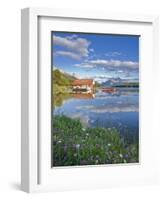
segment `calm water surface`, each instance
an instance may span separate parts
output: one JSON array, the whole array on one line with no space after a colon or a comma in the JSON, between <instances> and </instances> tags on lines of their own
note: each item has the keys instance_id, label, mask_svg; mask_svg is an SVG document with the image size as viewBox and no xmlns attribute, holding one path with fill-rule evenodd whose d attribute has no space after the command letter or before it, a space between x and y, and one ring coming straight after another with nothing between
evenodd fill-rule
<instances>
[{"instance_id":1,"label":"calm water surface","mask_svg":"<svg viewBox=\"0 0 163 200\"><path fill-rule=\"evenodd\" d=\"M122 135L127 134L138 135L139 131L139 90L136 88L119 88L117 92L111 93L106 93L99 90L94 94L72 94L74 95L64 97L64 96L60 97L60 103L55 103L54 99L55 108L53 110L53 115L65 115L74 119L80 119L81 123L86 127L101 127L110 128L114 127L118 129Z\"/></svg>"}]
</instances>

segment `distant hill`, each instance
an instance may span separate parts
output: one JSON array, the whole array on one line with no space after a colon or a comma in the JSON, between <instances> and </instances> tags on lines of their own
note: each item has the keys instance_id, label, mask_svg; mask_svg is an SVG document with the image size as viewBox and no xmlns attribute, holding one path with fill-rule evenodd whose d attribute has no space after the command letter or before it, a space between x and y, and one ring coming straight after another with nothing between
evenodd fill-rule
<instances>
[{"instance_id":1,"label":"distant hill","mask_svg":"<svg viewBox=\"0 0 163 200\"><path fill-rule=\"evenodd\" d=\"M55 69L54 71L53 69L52 75L53 79L53 83L58 85L59 86L67 86L71 85L72 81L76 79L75 77L67 73L63 72L62 73L59 69Z\"/></svg>"},{"instance_id":2,"label":"distant hill","mask_svg":"<svg viewBox=\"0 0 163 200\"><path fill-rule=\"evenodd\" d=\"M118 77L119 78L115 78L109 79L101 84L103 85L101 86L105 87L109 87L113 86L114 87L139 87L139 84L138 80L134 79L136 80L125 79L122 79Z\"/></svg>"},{"instance_id":3,"label":"distant hill","mask_svg":"<svg viewBox=\"0 0 163 200\"><path fill-rule=\"evenodd\" d=\"M110 80L108 80L104 82L101 84L103 87L113 86L113 82Z\"/></svg>"},{"instance_id":4,"label":"distant hill","mask_svg":"<svg viewBox=\"0 0 163 200\"><path fill-rule=\"evenodd\" d=\"M128 83L124 83L114 86L117 87L131 87L138 88L139 87L139 83L137 82L126 82Z\"/></svg>"},{"instance_id":5,"label":"distant hill","mask_svg":"<svg viewBox=\"0 0 163 200\"><path fill-rule=\"evenodd\" d=\"M106 81L102 83L102 85L103 87L114 86L118 84L121 84L122 83L122 79L118 77L119 78L115 78L109 79Z\"/></svg>"}]
</instances>

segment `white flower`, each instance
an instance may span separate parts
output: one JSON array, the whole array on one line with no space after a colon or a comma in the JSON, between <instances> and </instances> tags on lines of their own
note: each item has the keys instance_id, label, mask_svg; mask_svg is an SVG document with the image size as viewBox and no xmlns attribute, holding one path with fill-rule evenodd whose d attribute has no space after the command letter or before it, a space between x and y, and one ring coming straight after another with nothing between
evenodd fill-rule
<instances>
[{"instance_id":1,"label":"white flower","mask_svg":"<svg viewBox=\"0 0 163 200\"><path fill-rule=\"evenodd\" d=\"M99 161L98 160L94 161L96 162L97 165Z\"/></svg>"},{"instance_id":2,"label":"white flower","mask_svg":"<svg viewBox=\"0 0 163 200\"><path fill-rule=\"evenodd\" d=\"M122 158L123 158L123 155L121 154L118 155Z\"/></svg>"},{"instance_id":3,"label":"white flower","mask_svg":"<svg viewBox=\"0 0 163 200\"><path fill-rule=\"evenodd\" d=\"M63 141L59 140L58 143L61 143Z\"/></svg>"},{"instance_id":4,"label":"white flower","mask_svg":"<svg viewBox=\"0 0 163 200\"><path fill-rule=\"evenodd\" d=\"M80 148L80 144L77 144L76 147L78 150Z\"/></svg>"},{"instance_id":5,"label":"white flower","mask_svg":"<svg viewBox=\"0 0 163 200\"><path fill-rule=\"evenodd\" d=\"M109 144L108 142L108 146L111 146L110 142Z\"/></svg>"}]
</instances>

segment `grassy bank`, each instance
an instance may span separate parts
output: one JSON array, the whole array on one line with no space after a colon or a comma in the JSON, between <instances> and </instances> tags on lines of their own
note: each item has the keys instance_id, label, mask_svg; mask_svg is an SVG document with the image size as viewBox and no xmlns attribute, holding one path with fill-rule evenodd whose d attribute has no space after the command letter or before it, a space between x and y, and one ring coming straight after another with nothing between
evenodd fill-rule
<instances>
[{"instance_id":1,"label":"grassy bank","mask_svg":"<svg viewBox=\"0 0 163 200\"><path fill-rule=\"evenodd\" d=\"M53 119L53 166L59 166L82 165L104 164L127 163L131 163L138 162L138 144L132 143L134 144L127 144L123 138L121 138L119 133L116 129L96 128L84 128L79 120L72 119L65 116L55 116Z\"/></svg>"}]
</instances>

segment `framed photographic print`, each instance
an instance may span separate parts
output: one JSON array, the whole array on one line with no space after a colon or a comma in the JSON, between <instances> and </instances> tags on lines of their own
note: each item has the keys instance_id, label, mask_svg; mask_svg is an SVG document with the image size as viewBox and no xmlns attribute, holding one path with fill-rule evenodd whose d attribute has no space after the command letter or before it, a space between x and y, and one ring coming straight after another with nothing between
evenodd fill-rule
<instances>
[{"instance_id":1,"label":"framed photographic print","mask_svg":"<svg viewBox=\"0 0 163 200\"><path fill-rule=\"evenodd\" d=\"M68 190L73 189L103 188L108 187L131 185L153 184L158 182L158 132L156 110L157 110L156 101L158 97L157 85L158 35L158 16L135 16L111 14L101 12L97 13L89 12L84 14L78 11L68 11L38 8L22 9L22 157L22 190L27 192Z\"/></svg>"},{"instance_id":2,"label":"framed photographic print","mask_svg":"<svg viewBox=\"0 0 163 200\"><path fill-rule=\"evenodd\" d=\"M53 166L65 166L109 164L132 163L139 163L139 35L126 35L108 34L86 33L52 32L52 137L53 143L52 152Z\"/></svg>"}]
</instances>

